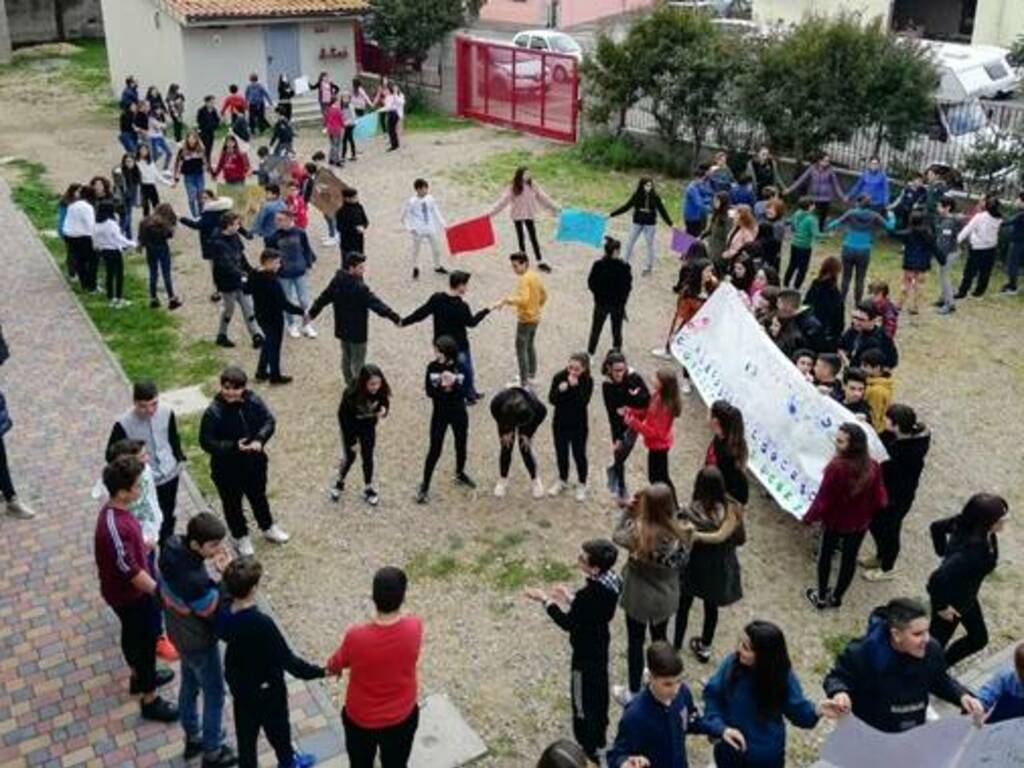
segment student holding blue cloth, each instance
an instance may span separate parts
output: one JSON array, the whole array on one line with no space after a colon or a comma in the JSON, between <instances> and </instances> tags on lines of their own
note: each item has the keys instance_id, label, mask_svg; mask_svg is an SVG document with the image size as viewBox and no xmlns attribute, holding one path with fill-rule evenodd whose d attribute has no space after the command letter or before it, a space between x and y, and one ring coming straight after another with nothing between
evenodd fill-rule
<instances>
[{"instance_id":1,"label":"student holding blue cloth","mask_svg":"<svg viewBox=\"0 0 1024 768\"><path fill-rule=\"evenodd\" d=\"M829 232L842 228L844 232L842 247L842 259L843 271L841 283L841 293L845 303L851 281L854 280L854 302L859 303L863 297L865 279L870 261L875 229L891 230L894 225L892 217L885 218L872 209L871 198L862 194L857 200L855 206L828 224L825 230Z\"/></svg>"},{"instance_id":2,"label":"student holding blue cloth","mask_svg":"<svg viewBox=\"0 0 1024 768\"><path fill-rule=\"evenodd\" d=\"M1007 720L1024 717L1024 641L1016 646L1014 654L1014 666L1002 669L994 674L979 691L979 699L988 715L985 723L990 725Z\"/></svg>"}]
</instances>

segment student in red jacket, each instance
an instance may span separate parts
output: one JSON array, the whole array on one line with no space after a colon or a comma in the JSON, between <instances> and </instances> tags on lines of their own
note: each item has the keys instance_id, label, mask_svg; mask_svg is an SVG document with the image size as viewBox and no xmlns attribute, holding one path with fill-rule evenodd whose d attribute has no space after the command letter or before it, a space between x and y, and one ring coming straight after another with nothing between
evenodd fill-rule
<instances>
[{"instance_id":1,"label":"student in red jacket","mask_svg":"<svg viewBox=\"0 0 1024 768\"><path fill-rule=\"evenodd\" d=\"M212 175L215 179L222 174L225 183L234 186L244 185L250 172L250 165L247 155L240 150L237 139L230 134L225 139L217 164L212 171Z\"/></svg>"},{"instance_id":2,"label":"student in red jacket","mask_svg":"<svg viewBox=\"0 0 1024 768\"><path fill-rule=\"evenodd\" d=\"M327 662L327 674L339 675L348 668L350 677L342 713L346 746L351 768L373 768L378 750L384 766L407 766L419 718L417 699L417 665L422 643L423 627L420 619L401 610L407 588L407 576L402 570L394 567L384 567L377 571L373 579L372 596L376 611L371 622L350 627L343 637L340 646Z\"/></svg>"},{"instance_id":3,"label":"student in red jacket","mask_svg":"<svg viewBox=\"0 0 1024 768\"><path fill-rule=\"evenodd\" d=\"M673 444L673 422L681 413L680 389L677 374L673 369L661 368L656 373L651 382L651 398L646 408L642 409L623 407L620 412L624 419L626 427L642 435L645 446L648 450L648 479L650 483L664 483L670 487L675 498L675 489L669 476L668 463L668 454Z\"/></svg>"},{"instance_id":4,"label":"student in red jacket","mask_svg":"<svg viewBox=\"0 0 1024 768\"><path fill-rule=\"evenodd\" d=\"M871 521L889 502L878 463L870 458L866 434L862 427L851 421L840 426L835 439L836 455L827 465L816 497L803 519L805 523L822 522L823 533L818 560L818 588L807 588L805 595L816 609L838 608L855 572L857 555ZM841 549L841 561L835 590L829 590L832 557L836 549Z\"/></svg>"}]
</instances>

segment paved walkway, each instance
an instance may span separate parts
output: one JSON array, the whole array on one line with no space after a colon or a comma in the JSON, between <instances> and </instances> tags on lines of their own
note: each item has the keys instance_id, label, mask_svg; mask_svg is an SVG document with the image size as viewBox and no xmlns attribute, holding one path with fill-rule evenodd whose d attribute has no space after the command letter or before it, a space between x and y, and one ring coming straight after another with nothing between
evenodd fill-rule
<instances>
[{"instance_id":1,"label":"paved walkway","mask_svg":"<svg viewBox=\"0 0 1024 768\"><path fill-rule=\"evenodd\" d=\"M12 356L0 370L0 388L5 394L16 426L5 438L18 493L40 513L35 521L0 520L0 766L62 768L79 765L136 768L183 765L181 728L140 721L137 702L127 694L128 674L119 653L117 620L99 598L92 553L92 539L96 510L88 494L101 468L101 460L111 420L126 407L130 392L123 375L79 307L29 223L12 205L6 184L0 181L0 229L4 234L4 255L0 262L0 317ZM322 687L292 682L291 709L296 739L326 760L320 765L341 766L338 714L329 707ZM185 493L179 501L179 519L197 506Z\"/></svg>"}]
</instances>

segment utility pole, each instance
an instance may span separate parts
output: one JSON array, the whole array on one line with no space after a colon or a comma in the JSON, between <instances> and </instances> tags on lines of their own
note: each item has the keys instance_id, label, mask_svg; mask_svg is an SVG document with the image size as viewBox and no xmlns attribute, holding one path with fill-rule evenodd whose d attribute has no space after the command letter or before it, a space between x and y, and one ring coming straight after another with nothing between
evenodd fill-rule
<instances>
[{"instance_id":1,"label":"utility pole","mask_svg":"<svg viewBox=\"0 0 1024 768\"><path fill-rule=\"evenodd\" d=\"M67 40L64 21L64 0L53 0L56 40L62 42Z\"/></svg>"},{"instance_id":2,"label":"utility pole","mask_svg":"<svg viewBox=\"0 0 1024 768\"><path fill-rule=\"evenodd\" d=\"M5 0L0 0L0 63L10 62L12 50Z\"/></svg>"}]
</instances>

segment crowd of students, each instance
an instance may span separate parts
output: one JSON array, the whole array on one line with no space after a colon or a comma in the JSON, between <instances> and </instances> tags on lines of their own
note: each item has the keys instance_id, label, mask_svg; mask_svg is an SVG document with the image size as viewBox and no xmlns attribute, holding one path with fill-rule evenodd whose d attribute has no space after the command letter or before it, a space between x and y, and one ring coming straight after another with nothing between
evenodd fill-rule
<instances>
[{"instance_id":1,"label":"crowd of students","mask_svg":"<svg viewBox=\"0 0 1024 768\"><path fill-rule=\"evenodd\" d=\"M340 249L341 269L314 300L308 277L318 258L306 232L313 180L320 168L356 158L352 118L383 102L390 149L397 148L401 92L390 83L372 100L357 81L345 95L323 77L316 85L330 150L303 164L294 159L288 80L279 83L277 104L255 75L243 94L232 85L219 111L208 96L188 132L180 88L139 96L133 79L126 84L120 138L126 153L114 174L70 187L62 199L58 230L68 245L68 269L84 291L95 291L102 259L110 305L124 307L123 251L138 246L147 254L150 306L159 307L158 278L162 277L170 310L182 305L173 283L169 243L179 222L197 230L221 309L215 341L230 349L229 328L237 307L259 356L254 381L289 384L280 364L284 337L317 339L313 321L330 305L345 387L337 412L343 456L330 498L340 502L358 451L367 505L380 503L375 477L378 424L390 411L393 392L368 348L370 311L400 326L433 320L433 356L425 365L424 391L431 404L427 453L414 501L426 505L449 427L455 439L454 483L475 489L468 467L469 408L483 397L475 378L469 331L504 306L516 311L515 354L518 376L489 400L500 446L494 497L505 497L513 455L518 449L536 498L573 491L582 503L592 483L588 413L598 375L612 443L605 484L623 512L609 538L586 541L578 557L583 587L526 591L570 637L574 744L558 741L537 765L686 766L685 733L710 736L717 766L784 765L786 720L801 729L852 712L880 731L895 732L924 723L929 691L979 717L990 711L1020 715L1024 650L1017 649L1017 676L1003 674L976 698L947 671L989 641L978 593L998 561L997 535L1008 517L1007 501L990 494L973 495L960 514L930 526L939 565L926 583L932 609L901 597L872 613L865 636L849 644L824 682L825 700L807 700L792 669L782 630L767 620L751 621L703 690L703 714L681 675L690 609L700 599L704 621L686 646L700 664L710 662L720 610L743 599L740 551L747 539L744 512L749 496L743 414L725 400L711 404L705 462L685 494L671 479L674 426L691 386L685 369L665 362L646 380L622 355L623 322L633 287L630 253L641 236L648 250L643 275L654 272L656 222L673 223L651 179L641 179L632 197L611 215L633 212L626 252L609 236L586 281L595 303L586 352L572 352L547 385L540 384L536 340L547 298L535 216L561 209L521 167L489 214L509 208L520 248L508 258L517 288L504 298L474 313L465 299L471 275L445 268L439 241L446 222L426 180L417 178L400 220L410 235L411 277L418 281L423 241L449 285L403 317L365 283L368 215L349 187L322 244ZM825 155L784 190L775 160L762 149L737 181L720 155L684 191L681 218L694 242L682 260L667 341L654 352L667 358L668 343L724 281L733 285L768 334L813 386L851 411L805 523L821 523L816 584L804 593L816 610L838 609L860 563L869 582L893 579L904 519L912 507L932 435L911 407L894 401L899 313L916 314L932 258L943 267L939 312L954 312L956 298L985 292L1003 227L1011 240L1006 293L1014 293L1024 242L1024 212L1004 221L998 199L987 197L969 217L959 217L935 174L908 186L896 201L876 160L847 194ZM99 494L106 497L96 523L95 550L102 595L120 619L122 648L144 718L182 723L187 758L203 755L203 766L255 765L257 735L262 728L282 767L313 764L291 746L283 673L310 680L352 670L343 717L352 766L406 764L417 724L415 668L423 632L419 619L401 612L407 581L399 569L384 568L373 578L374 620L347 632L340 648L322 667L297 658L255 600L261 572L242 507L246 499L263 539L281 545L291 538L273 518L267 493L268 445L276 419L240 367L228 366L199 429L226 521L202 512L177 536L175 507L182 454L174 417L151 382L136 382L133 405L113 427ZM903 243L903 280L898 304L883 281L867 280L874 235L888 231ZM627 685L609 686L610 626L619 605L625 615ZM287 161L283 185L269 178L269 148L250 161L247 142L268 130L267 107L278 111L270 146ZM256 175L267 199L249 227L230 209L250 175ZM833 230L843 231L842 257L825 257L805 294L800 293L817 242ZM550 407L556 478L546 487L534 445ZM647 451L647 483L634 494L626 486L626 462L640 439ZM156 666L156 657L182 661L178 706L156 695L172 674ZM157 190L184 180L191 216L179 218ZM233 697L237 752L225 743L221 727L225 679ZM969 248L963 282L954 296L948 275L962 243ZM880 465L867 453L868 429L880 434L890 458ZM615 740L606 742L610 698L625 706ZM221 116L232 122L216 165L210 158ZM593 362L608 318L613 346L599 366ZM246 258L246 240L264 238L256 268ZM787 221L782 195L807 189ZM833 204L849 198L857 204L830 221ZM791 237L790 262L780 280L783 241ZM132 211L138 200L145 214L133 236ZM220 197L207 187L207 177L224 179ZM868 532L878 554L859 556ZM21 517L8 477L2 492ZM831 582L833 553L841 552L837 581ZM171 120L177 152L162 133ZM846 300L852 285L854 304L847 327Z\"/></svg>"}]
</instances>

